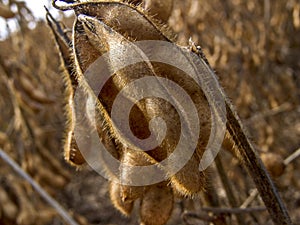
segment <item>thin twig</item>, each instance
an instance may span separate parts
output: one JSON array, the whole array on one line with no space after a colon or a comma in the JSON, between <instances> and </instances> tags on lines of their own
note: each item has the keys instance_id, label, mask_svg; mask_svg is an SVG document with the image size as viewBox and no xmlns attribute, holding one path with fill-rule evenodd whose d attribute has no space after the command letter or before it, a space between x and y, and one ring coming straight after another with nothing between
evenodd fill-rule
<instances>
[{"instance_id":1,"label":"thin twig","mask_svg":"<svg viewBox=\"0 0 300 225\"><path fill-rule=\"evenodd\" d=\"M185 212L182 216L183 220L186 224L192 224L187 221L190 219L195 219L208 222L213 222L215 219L211 216L210 216L206 213L202 212L198 213L189 212Z\"/></svg>"},{"instance_id":2,"label":"thin twig","mask_svg":"<svg viewBox=\"0 0 300 225\"><path fill-rule=\"evenodd\" d=\"M215 208L205 207L201 209L207 212L211 212L216 215L217 214L241 214L257 212L265 211L267 210L266 207L261 207L243 208Z\"/></svg>"},{"instance_id":3,"label":"thin twig","mask_svg":"<svg viewBox=\"0 0 300 225\"><path fill-rule=\"evenodd\" d=\"M284 164L287 165L289 164L298 157L300 156L300 148L297 150L289 156L284 160Z\"/></svg>"},{"instance_id":4,"label":"thin twig","mask_svg":"<svg viewBox=\"0 0 300 225\"><path fill-rule=\"evenodd\" d=\"M218 196L217 191L212 183L210 186L206 191L202 193L202 195L204 198L204 202L205 202L207 206L216 208L220 207L220 204ZM213 219L213 221L215 225L226 225L226 218L222 215L220 215Z\"/></svg>"},{"instance_id":5,"label":"thin twig","mask_svg":"<svg viewBox=\"0 0 300 225\"><path fill-rule=\"evenodd\" d=\"M255 189L254 190L253 189L248 197L243 203L240 207L240 208L244 209L248 207L254 200L257 196L258 195L258 191L259 190Z\"/></svg>"},{"instance_id":6,"label":"thin twig","mask_svg":"<svg viewBox=\"0 0 300 225\"><path fill-rule=\"evenodd\" d=\"M12 167L14 171L29 183L30 183L34 190L50 205L54 208L57 212L68 224L73 225L79 225L68 213L61 205L46 192L43 189L40 185L33 180L31 176L26 173L16 162L12 159L0 148L0 158L1 158L8 164Z\"/></svg>"},{"instance_id":7,"label":"thin twig","mask_svg":"<svg viewBox=\"0 0 300 225\"><path fill-rule=\"evenodd\" d=\"M274 116L284 112L286 112L293 109L293 105L289 103L283 103L283 104L271 109L269 109L265 111L257 113L256 114L245 121L245 124L250 124L255 122L260 119Z\"/></svg>"},{"instance_id":8,"label":"thin twig","mask_svg":"<svg viewBox=\"0 0 300 225\"><path fill-rule=\"evenodd\" d=\"M186 224L190 224L188 221L188 219L196 219L208 222L213 222L215 221L215 217L214 216L226 215L227 214L242 214L249 213L266 211L267 210L265 207L261 207L245 208L244 209L240 208L219 208L207 207L203 207L202 210L203 212L198 213L190 212L185 212L182 216L183 219ZM215 215L213 216L212 216L207 213L212 213Z\"/></svg>"}]
</instances>

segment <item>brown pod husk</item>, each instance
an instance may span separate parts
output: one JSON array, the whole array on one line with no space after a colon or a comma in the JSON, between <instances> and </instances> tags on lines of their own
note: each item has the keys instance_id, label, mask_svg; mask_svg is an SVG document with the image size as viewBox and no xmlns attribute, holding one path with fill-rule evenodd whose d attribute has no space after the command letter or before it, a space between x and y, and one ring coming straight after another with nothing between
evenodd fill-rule
<instances>
[{"instance_id":1,"label":"brown pod husk","mask_svg":"<svg viewBox=\"0 0 300 225\"><path fill-rule=\"evenodd\" d=\"M133 201L129 202L127 201L123 201L122 197L121 196L121 188L119 183L111 182L109 188L110 198L113 204L123 215L128 216L131 214L133 207L134 203Z\"/></svg>"},{"instance_id":2,"label":"brown pod husk","mask_svg":"<svg viewBox=\"0 0 300 225\"><path fill-rule=\"evenodd\" d=\"M174 0L145 0L145 9L152 15L157 19L163 22L167 23L168 20L172 12Z\"/></svg>"},{"instance_id":3,"label":"brown pod husk","mask_svg":"<svg viewBox=\"0 0 300 225\"><path fill-rule=\"evenodd\" d=\"M150 187L145 193L141 202L140 210L141 224L142 225L161 225L166 224L166 223L170 217L173 208L173 204L174 200L172 189L168 186L166 182L162 182L162 183L157 184Z\"/></svg>"},{"instance_id":4,"label":"brown pod husk","mask_svg":"<svg viewBox=\"0 0 300 225\"><path fill-rule=\"evenodd\" d=\"M64 93L66 97L65 104L65 113L67 121L65 129L64 146L64 156L66 161L75 166L80 166L84 164L85 160L82 155L76 143L74 136L75 117L74 112L74 101L73 103L74 93L78 85L78 82L74 71L73 70L74 64L74 60L72 56L72 45L71 41L64 31L62 25L55 20L48 10L47 11L46 17L48 25L51 29L57 48L59 49L62 72L64 83Z\"/></svg>"},{"instance_id":5,"label":"brown pod husk","mask_svg":"<svg viewBox=\"0 0 300 225\"><path fill-rule=\"evenodd\" d=\"M115 29L115 31L121 34L134 40L158 40L175 41L176 39L174 34L172 30L166 25L160 22L147 13L143 8L135 5L120 1L105 1L85 2L74 4L70 4L65 7L61 7L57 6L56 7L63 10L68 10L73 9L78 17L80 14L93 17L100 20L109 27Z\"/></svg>"},{"instance_id":6,"label":"brown pod husk","mask_svg":"<svg viewBox=\"0 0 300 225\"><path fill-rule=\"evenodd\" d=\"M139 198L142 197L143 193L147 190L148 187L146 186L137 185L136 181L136 179L140 179L137 182L138 182L142 179L145 174L141 174L140 176L136 176L138 175L132 173L131 167L134 166L147 166L152 165L156 163L156 161L145 153L141 151L136 151L126 148L125 147L122 151L120 170L120 178L119 176L120 181L121 197L124 202L129 202L134 201ZM129 185L132 184L134 185Z\"/></svg>"},{"instance_id":7,"label":"brown pod husk","mask_svg":"<svg viewBox=\"0 0 300 225\"><path fill-rule=\"evenodd\" d=\"M260 155L263 162L266 168L271 175L271 176L275 178L281 176L284 172L286 166L285 166L283 157L280 155L276 153L272 153L268 152L267 153L263 153Z\"/></svg>"},{"instance_id":8,"label":"brown pod husk","mask_svg":"<svg viewBox=\"0 0 300 225\"><path fill-rule=\"evenodd\" d=\"M15 15L10 9L8 6L4 5L1 3L0 4L0 17L3 17L5 19L9 19L14 17Z\"/></svg>"},{"instance_id":9,"label":"brown pod husk","mask_svg":"<svg viewBox=\"0 0 300 225\"><path fill-rule=\"evenodd\" d=\"M73 132L70 136L71 136L71 144L65 147L64 154L65 160L75 166L79 166L84 164L85 162L85 160L80 151L76 143Z\"/></svg>"},{"instance_id":10,"label":"brown pod husk","mask_svg":"<svg viewBox=\"0 0 300 225\"><path fill-rule=\"evenodd\" d=\"M209 112L208 104L203 93L196 84L191 85L191 79L186 80L182 79L182 72L160 64L153 64L154 66L142 62L140 65L131 65L120 71L115 75L114 83L117 88L121 89L134 80L143 77L147 74L151 76L163 76L161 74L185 87L187 92L191 94L194 101L198 109L199 115L199 119L203 128L202 136L197 147L197 151L187 165L174 176L171 180L174 185L178 185L178 189L185 195L192 195L200 192L204 186L204 179L203 174L198 171L199 159L202 155L208 139L206 133L210 131L210 123L207 123L210 119L208 112ZM171 154L177 143L180 133L180 120L176 111L173 107L162 100L154 99L147 99L136 104L143 114L141 117L138 112L132 114L140 128L137 128L137 134L143 136L143 132L148 131L148 121L155 116L159 116L163 118L167 125L168 129L166 136L162 145L151 151L146 152L157 161L161 161L169 154ZM94 46L101 52L112 50L114 46L121 42L130 45L129 40L103 23L94 18L87 16L81 16L79 20L83 22L88 37ZM137 47L133 45L136 50L137 54L143 54ZM111 66L114 67L115 60L111 59ZM118 140L122 143L122 136L117 136ZM143 117L147 120L142 124ZM194 171L191 176L189 171ZM119 60L121 59L119 55Z\"/></svg>"},{"instance_id":11,"label":"brown pod husk","mask_svg":"<svg viewBox=\"0 0 300 225\"><path fill-rule=\"evenodd\" d=\"M135 4L133 5L138 5L142 3L144 1L142 0L128 0L128 3Z\"/></svg>"},{"instance_id":12,"label":"brown pod husk","mask_svg":"<svg viewBox=\"0 0 300 225\"><path fill-rule=\"evenodd\" d=\"M85 32L82 23L76 19L73 30L73 47L74 45L73 51L75 63L78 79L80 83L82 89L84 89L86 96L92 96L96 98L95 94L93 92L90 88L84 77L84 73L89 66L103 54L97 50L90 42ZM111 132L112 132L111 124L112 124L109 116L107 111L99 100L97 100L96 113L97 130L99 135L100 139L104 139L108 142L110 141L109 146L115 146L115 144L112 140Z\"/></svg>"}]
</instances>

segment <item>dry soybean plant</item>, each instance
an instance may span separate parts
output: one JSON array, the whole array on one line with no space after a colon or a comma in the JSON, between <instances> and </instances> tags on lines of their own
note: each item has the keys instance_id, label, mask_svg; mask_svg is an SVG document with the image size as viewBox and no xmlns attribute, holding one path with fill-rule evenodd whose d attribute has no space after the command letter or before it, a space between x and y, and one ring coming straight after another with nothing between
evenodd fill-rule
<instances>
[{"instance_id":1,"label":"dry soybean plant","mask_svg":"<svg viewBox=\"0 0 300 225\"><path fill-rule=\"evenodd\" d=\"M69 129L66 133L65 156L68 161L79 166L85 162L76 142L87 137L79 137L75 138L74 131L76 121L75 116L74 94L81 85L85 94L94 96L97 100L96 113L96 130L103 144L110 153L122 163L117 179L112 179L110 186L110 194L112 202L123 214L127 215L131 213L135 201L140 198L140 216L142 224L166 224L171 214L175 196L190 197L195 197L205 190L209 172L198 169L209 141L209 134L212 128L212 118L210 112L208 100L203 90L182 72L162 63L152 62L144 56L146 60L118 70L118 64L129 59L130 52L122 49L122 45L129 45L142 57L143 51L133 43L145 40L155 40L176 43L174 36L166 24L172 9L173 1L135 1L131 2L115 1L97 1L77 2L61 5L55 0L52 5L61 10L74 10L76 19L73 28L72 42L57 25L54 30L55 21L49 21L60 49L63 63L66 67L65 74L68 98L67 113L69 117ZM146 153L142 151L134 151L135 146L123 137L117 126L112 118L113 104L119 92L129 84L137 79L145 78L147 76L166 78L177 83L187 91L195 104L199 117L202 132L198 138L196 150L186 164L169 177L159 183L151 185L135 185L132 181L134 176L133 167L157 165L166 158L170 156L176 147L180 134L180 119L174 107L170 105L161 99L147 98L138 102L130 115L129 122L133 133L140 138L145 138L150 135L148 125L152 117L159 115L163 118L167 125L166 139L157 147ZM292 224L287 211L270 177L255 150L245 134L242 125L231 104L219 86L216 86L224 102L226 117L226 133L223 146L233 152L252 177L274 223L283 224ZM109 52L107 61L114 74L102 88L99 94L93 92L88 83L89 68L102 56ZM193 54L198 56L200 63L196 65L201 68L200 76L211 77L215 80L215 76L200 47L191 42L187 48L180 47L177 57L185 59L187 64L193 65ZM114 173L105 168L108 177L112 178ZM165 168L159 168L169 173L169 165ZM232 195L231 202L233 207L236 202ZM222 173L220 161L217 166ZM94 129L89 123L87 128ZM99 69L98 73L106 73ZM139 179L144 179L141 173ZM232 191L227 190L228 196ZM222 217L215 220L222 221ZM241 222L241 217L236 218Z\"/></svg>"},{"instance_id":2,"label":"dry soybean plant","mask_svg":"<svg viewBox=\"0 0 300 225\"><path fill-rule=\"evenodd\" d=\"M289 213L296 223L299 219L299 192L295 191L300 188L297 157L299 153L299 113L299 76L300 66L297 61L300 44L296 34L300 34L300 5L295 1L276 1L270 5L270 1L220 1L179 0L83 1L53 1L53 6L61 11L75 11L75 20L72 28L59 22L47 11L46 19L49 29L40 21L32 32L27 28L26 5L14 1L0 2L0 17L7 18L17 17L22 32L12 35L1 44L0 61L1 84L0 148L19 164L24 178L28 173L44 190L37 190L35 185L31 186L14 173L7 162L1 160L0 213L0 224L60 224L58 213L70 224L169 224L268 224L292 224ZM172 165L159 165L174 152L183 131L187 130L186 136L193 140L188 122L190 114L180 114L171 93L165 91L169 83L159 86L165 96L171 96L171 102L150 96L138 100L130 99L130 93L138 93L138 86L130 86L134 82L148 77L163 78L175 82L189 95L196 111L200 130L195 148L185 164L174 173ZM241 122L220 86L215 91L220 94L219 105L223 105L225 136L221 150L210 167L200 171L199 166L209 143L210 134L214 128L212 110L207 91L200 88L190 75L174 65L153 61L149 58L163 52L152 46L142 46L143 41L161 41L176 46L176 54L168 55L171 59L197 71L208 80L220 80L242 118ZM163 141L149 152L129 140L114 119L114 105L119 94L127 86L131 87L128 98L135 103L126 119L133 135L142 140L151 137L153 131L151 126L152 118L159 117L164 121L166 129ZM117 217L105 202L90 202L103 189L98 186L97 173L89 182L85 164L87 164L109 179L108 194L115 208L131 220ZM100 170L96 170L97 162L91 161L82 143L89 145L94 130L108 153L121 164L112 167L110 158L99 159ZM153 171L164 173L166 178L152 184L134 183L149 179L141 172L137 178L134 168L148 167L158 165ZM100 59L105 57L106 67L115 72L96 93L93 85L108 71L96 69ZM45 191L66 207L73 208L72 219L59 204L45 204ZM78 102L78 97L84 103L93 101L95 124L90 123L91 119L85 113L89 107L82 107ZM54 46L50 45L49 36L51 30L60 56L60 72ZM287 203L288 212L265 167L269 170ZM61 160L63 147L65 159L79 170L70 172ZM133 51L141 61L127 65ZM143 91L156 90L153 82L148 82ZM84 207L89 210L95 205L99 205L98 211L87 213ZM245 133L242 123L247 126L251 135ZM9 5L15 4L18 10L11 11ZM113 215L110 220L103 219L107 213ZM78 130L78 124L83 124L85 129ZM255 141L255 145L248 140L250 135ZM217 79L212 67L220 74ZM90 191L88 198L80 196ZM187 121L187 129L180 124ZM59 141L65 132L63 144ZM203 45L204 53L197 43ZM91 74L96 76L91 83Z\"/></svg>"}]
</instances>

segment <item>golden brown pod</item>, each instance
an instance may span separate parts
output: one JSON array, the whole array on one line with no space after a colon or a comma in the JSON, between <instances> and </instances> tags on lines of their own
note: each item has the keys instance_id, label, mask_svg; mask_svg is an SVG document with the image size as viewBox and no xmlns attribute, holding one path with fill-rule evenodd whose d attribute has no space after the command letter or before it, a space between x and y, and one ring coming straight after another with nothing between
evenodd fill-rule
<instances>
[{"instance_id":1,"label":"golden brown pod","mask_svg":"<svg viewBox=\"0 0 300 225\"><path fill-rule=\"evenodd\" d=\"M10 9L8 6L4 5L1 3L0 4L0 17L2 17L6 19L9 19L14 17L15 15Z\"/></svg>"},{"instance_id":2,"label":"golden brown pod","mask_svg":"<svg viewBox=\"0 0 300 225\"><path fill-rule=\"evenodd\" d=\"M172 12L174 0L145 0L145 9L152 15L157 19L161 21L166 23L168 20Z\"/></svg>"},{"instance_id":3,"label":"golden brown pod","mask_svg":"<svg viewBox=\"0 0 300 225\"><path fill-rule=\"evenodd\" d=\"M122 197L121 196L121 190L120 185L119 183L111 182L109 188L110 198L113 204L120 212L126 216L129 216L133 208L134 203L133 201L129 202L127 201L123 201Z\"/></svg>"},{"instance_id":4,"label":"golden brown pod","mask_svg":"<svg viewBox=\"0 0 300 225\"><path fill-rule=\"evenodd\" d=\"M186 89L196 104L198 109L202 132L196 152L187 164L177 173L171 179L172 184L184 195L193 195L198 193L204 189L205 178L203 172L198 171L199 162L206 145L210 128L209 108L205 97L203 93L195 83L190 79L182 79L182 71L171 68L162 64L149 64L144 62L139 64L131 65L117 72L113 79L115 87L120 90L129 83L135 80L144 77L146 73L149 76L167 76L168 79L173 80ZM160 116L166 122L168 130L163 143L155 149L146 153L158 161L162 161L169 154L171 154L176 146L180 133L180 120L176 111L172 106L165 101L153 98L137 103L137 105L142 114L136 113L131 115L135 118L135 122L141 128L137 130L138 135L144 136L142 133L148 131L148 121L155 116ZM78 20L82 22L88 38L92 44L100 52L105 52L112 49L120 43L131 45L130 41L120 34L102 22L93 17L80 15ZM122 143L126 142L123 137L116 134L116 138ZM133 48L136 48L136 53L141 55L141 58L143 53L132 43ZM118 60L126 60L126 52L123 56L118 56ZM114 60L111 58L111 66L114 67ZM110 99L110 103L105 102L106 106L113 103ZM105 94L101 100L105 100ZM190 171L194 171L192 174Z\"/></svg>"},{"instance_id":5,"label":"golden brown pod","mask_svg":"<svg viewBox=\"0 0 300 225\"><path fill-rule=\"evenodd\" d=\"M161 225L166 224L172 212L174 199L172 190L169 186L168 187L166 182L163 182L156 185L151 186L145 193L141 202L140 210L141 224L142 225Z\"/></svg>"},{"instance_id":6,"label":"golden brown pod","mask_svg":"<svg viewBox=\"0 0 300 225\"><path fill-rule=\"evenodd\" d=\"M271 175L271 176L275 178L281 176L284 172L286 166L285 166L283 157L278 154L269 152L267 153L263 153L261 154L261 158L264 164Z\"/></svg>"}]
</instances>

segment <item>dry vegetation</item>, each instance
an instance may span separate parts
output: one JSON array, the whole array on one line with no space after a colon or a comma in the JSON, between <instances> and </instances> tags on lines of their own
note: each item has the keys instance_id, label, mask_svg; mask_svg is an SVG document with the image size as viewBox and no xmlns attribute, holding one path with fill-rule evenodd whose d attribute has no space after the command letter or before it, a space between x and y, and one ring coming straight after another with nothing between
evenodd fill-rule
<instances>
[{"instance_id":1,"label":"dry vegetation","mask_svg":"<svg viewBox=\"0 0 300 225\"><path fill-rule=\"evenodd\" d=\"M232 101L258 150L267 160L274 175L280 175L275 180L295 225L300 221L300 169L299 157L280 169L281 162L299 148L300 143L300 3L295 0L282 1L238 0L227 1L217 0L204 1L198 0L176 0L169 23L178 35L179 44L187 45L189 38L201 45L211 65L215 69L226 92ZM31 18L27 16L29 11L19 4L20 10L13 15L8 13L1 16L8 18L14 16L19 20L20 32L10 34L8 38L0 43L0 147L8 154L72 215L81 224L136 224L137 219L134 213L132 218L124 218L114 209L108 199L106 181L87 168L77 172L63 161L62 139L65 122L63 107L65 100L62 91L64 87L59 67L59 58L50 31L44 22L38 22L34 30L27 29L27 25ZM49 206L30 185L16 174L5 161L0 159L0 224L18 224L22 225L41 224L64 224L55 210ZM255 196L254 184L246 173L232 156L225 152L221 152L220 163L211 172L213 179L210 183L205 202L216 203L212 206L233 207L232 202L228 198L228 190L230 186L235 198L236 207L242 205L251 194ZM202 207L208 206L203 200L186 201L178 200L169 224L204 224L211 218ZM252 224L271 224L268 213L264 211L248 213L242 216L230 216L230 213L221 215L228 218L228 224ZM262 200L256 196L249 202L249 207L263 206ZM223 176L218 175L218 168L220 174L222 163L226 172ZM226 176L230 182L224 186ZM206 201L209 196L215 200Z\"/></svg>"}]
</instances>

